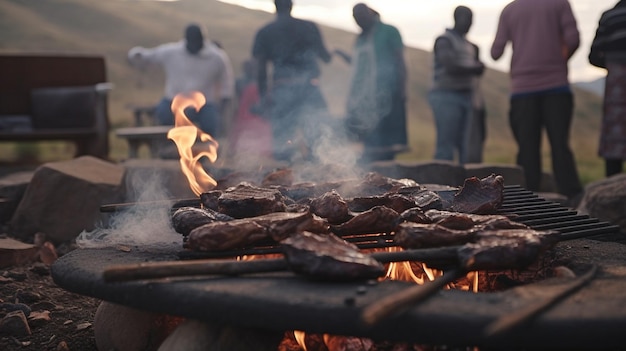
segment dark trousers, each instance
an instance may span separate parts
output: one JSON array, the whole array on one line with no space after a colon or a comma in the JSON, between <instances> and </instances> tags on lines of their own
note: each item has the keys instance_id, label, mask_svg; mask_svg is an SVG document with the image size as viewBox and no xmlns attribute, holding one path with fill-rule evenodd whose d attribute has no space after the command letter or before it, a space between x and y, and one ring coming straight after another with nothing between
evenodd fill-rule
<instances>
[{"instance_id":1,"label":"dark trousers","mask_svg":"<svg viewBox=\"0 0 626 351\"><path fill-rule=\"evenodd\" d=\"M559 93L530 94L511 98L509 120L513 134L518 145L517 164L523 167L526 180L526 187L533 191L539 191L540 187L542 171L541 151L542 129L546 130L551 149L552 167L558 192L569 197L577 195L582 189L573 154L569 146L569 138L574 106L573 95L568 92L557 92Z\"/></svg>"}]
</instances>

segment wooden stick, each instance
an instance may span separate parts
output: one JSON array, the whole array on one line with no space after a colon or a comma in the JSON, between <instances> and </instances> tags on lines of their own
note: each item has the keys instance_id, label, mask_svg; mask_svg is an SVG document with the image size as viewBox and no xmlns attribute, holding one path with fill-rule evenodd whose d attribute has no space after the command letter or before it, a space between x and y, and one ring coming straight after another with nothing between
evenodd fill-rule
<instances>
[{"instance_id":1,"label":"wooden stick","mask_svg":"<svg viewBox=\"0 0 626 351\"><path fill-rule=\"evenodd\" d=\"M263 259L244 261L238 261L229 259L215 260L204 259L180 261L146 262L142 263L112 266L104 270L103 274L105 281L111 282L186 276L197 275L236 275L280 271L284 271L289 269L287 260L282 259ZM444 248L419 249L396 252L379 252L371 254L372 257L382 263L407 261L436 262L440 264L457 265L457 247L448 247Z\"/></svg>"},{"instance_id":2,"label":"wooden stick","mask_svg":"<svg viewBox=\"0 0 626 351\"><path fill-rule=\"evenodd\" d=\"M178 261L148 262L136 264L120 265L113 266L104 270L103 275L105 281L109 282L113 282L171 277L175 277L199 275L236 275L269 272L284 271L288 269L287 261L283 259L260 259L258 260L239 261L235 260L210 260Z\"/></svg>"},{"instance_id":3,"label":"wooden stick","mask_svg":"<svg viewBox=\"0 0 626 351\"><path fill-rule=\"evenodd\" d=\"M486 327L483 335L488 338L495 338L501 336L512 329L532 320L540 314L556 304L562 299L568 296L578 290L591 281L597 271L597 266L593 265L589 271L573 280L554 293L550 293L548 297L539 299L517 311L503 316L497 319Z\"/></svg>"},{"instance_id":4,"label":"wooden stick","mask_svg":"<svg viewBox=\"0 0 626 351\"><path fill-rule=\"evenodd\" d=\"M391 316L397 314L404 312L410 307L426 299L443 288L448 284L458 279L464 275L465 271L457 269L453 269L447 271L441 276L432 281L419 285L412 286L401 291L387 296L364 308L361 316L364 323L369 326L374 325Z\"/></svg>"},{"instance_id":5,"label":"wooden stick","mask_svg":"<svg viewBox=\"0 0 626 351\"><path fill-rule=\"evenodd\" d=\"M136 207L146 207L171 206L172 209L176 209L178 208L187 206L192 207L200 207L200 198L189 198L191 199L169 200L163 200L149 201L139 202L123 203L100 205L100 212L107 213L111 212L115 212L125 210Z\"/></svg>"}]
</instances>

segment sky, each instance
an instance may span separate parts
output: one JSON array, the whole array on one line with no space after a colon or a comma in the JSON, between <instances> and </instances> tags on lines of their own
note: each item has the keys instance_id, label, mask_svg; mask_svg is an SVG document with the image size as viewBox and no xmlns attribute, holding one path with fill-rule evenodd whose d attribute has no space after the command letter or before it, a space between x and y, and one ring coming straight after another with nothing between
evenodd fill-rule
<instances>
[{"instance_id":1,"label":"sky","mask_svg":"<svg viewBox=\"0 0 626 351\"><path fill-rule=\"evenodd\" d=\"M504 56L497 61L492 60L488 54L496 31L499 15L502 8L512 0L467 0L463 1L447 0L365 0L368 5L379 12L382 20L397 27L401 32L405 45L431 51L434 40L442 32L453 25L453 11L456 6L465 5L472 9L474 16L473 26L468 34L468 39L480 47L482 60L488 67L508 72L509 70L511 48L509 44ZM588 62L587 57L601 13L614 6L617 0L570 0L581 36L581 45L569 64L571 82L589 81L605 76L604 70L591 66ZM292 14L296 17L312 20L318 23L350 31L356 33L359 29L352 18L352 6L361 0L350 1L340 0L293 0L294 4ZM223 2L274 13L274 0L218 0Z\"/></svg>"}]
</instances>

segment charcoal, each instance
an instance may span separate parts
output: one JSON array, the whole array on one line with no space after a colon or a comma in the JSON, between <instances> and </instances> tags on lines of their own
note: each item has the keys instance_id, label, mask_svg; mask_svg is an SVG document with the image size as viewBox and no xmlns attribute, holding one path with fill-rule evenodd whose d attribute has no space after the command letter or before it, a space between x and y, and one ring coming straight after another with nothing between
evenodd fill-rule
<instances>
[{"instance_id":1,"label":"charcoal","mask_svg":"<svg viewBox=\"0 0 626 351\"><path fill-rule=\"evenodd\" d=\"M331 225L330 231L340 236L349 235L387 233L393 231L396 227L400 217L400 214L394 210L383 206L377 206L369 210L357 214L347 222L337 225Z\"/></svg>"},{"instance_id":2,"label":"charcoal","mask_svg":"<svg viewBox=\"0 0 626 351\"><path fill-rule=\"evenodd\" d=\"M394 243L401 247L408 249L431 248L436 247L462 245L473 241L477 232L476 230L460 230L450 229L437 224L426 224L406 222L398 225L394 237Z\"/></svg>"},{"instance_id":3,"label":"charcoal","mask_svg":"<svg viewBox=\"0 0 626 351\"><path fill-rule=\"evenodd\" d=\"M259 188L247 183L241 183L235 187L229 188L222 192L218 200L218 211L235 218L240 218L253 217L275 212L284 211L285 207L284 198L280 192L276 189Z\"/></svg>"},{"instance_id":4,"label":"charcoal","mask_svg":"<svg viewBox=\"0 0 626 351\"><path fill-rule=\"evenodd\" d=\"M191 207L181 207L174 212L171 219L173 227L176 232L186 236L194 229L208 223L219 221L225 222L233 219L232 217L207 209Z\"/></svg>"},{"instance_id":5,"label":"charcoal","mask_svg":"<svg viewBox=\"0 0 626 351\"><path fill-rule=\"evenodd\" d=\"M316 279L344 281L350 279L373 279L385 275L385 268L381 263L371 257L360 252L356 246L332 234L320 235L304 231L280 242L281 246L291 270L301 275Z\"/></svg>"},{"instance_id":6,"label":"charcoal","mask_svg":"<svg viewBox=\"0 0 626 351\"><path fill-rule=\"evenodd\" d=\"M503 200L504 180L502 176L493 174L482 179L475 177L467 178L459 192L455 195L451 206L451 210L457 212L480 214L495 214L502 204Z\"/></svg>"},{"instance_id":7,"label":"charcoal","mask_svg":"<svg viewBox=\"0 0 626 351\"><path fill-rule=\"evenodd\" d=\"M347 202L334 190L326 193L319 197L315 198L310 201L310 207L312 212L321 217L326 219L329 223L334 224L342 223L352 218Z\"/></svg>"}]
</instances>

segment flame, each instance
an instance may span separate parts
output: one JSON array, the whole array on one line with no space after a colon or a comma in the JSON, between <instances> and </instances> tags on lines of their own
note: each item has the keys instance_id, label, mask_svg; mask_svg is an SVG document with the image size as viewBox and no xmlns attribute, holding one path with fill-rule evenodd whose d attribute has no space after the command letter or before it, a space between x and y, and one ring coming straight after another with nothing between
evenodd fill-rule
<instances>
[{"instance_id":1,"label":"flame","mask_svg":"<svg viewBox=\"0 0 626 351\"><path fill-rule=\"evenodd\" d=\"M294 337L299 345L300 346L302 347L304 351L307 351L306 345L305 341L306 333L302 331L295 330L293 331Z\"/></svg>"},{"instance_id":2,"label":"flame","mask_svg":"<svg viewBox=\"0 0 626 351\"><path fill-rule=\"evenodd\" d=\"M207 157L213 164L217 159L217 150L219 146L218 142L209 135L198 128L188 118L185 113L185 109L193 106L197 112L206 102L206 98L201 92L194 92L187 94L179 94L172 100L171 109L175 116L175 126L168 133L167 137L175 142L180 156L181 169L187 178L192 191L198 195L213 189L218 183L207 173L199 162L202 157ZM202 142L195 148L198 139Z\"/></svg>"}]
</instances>

